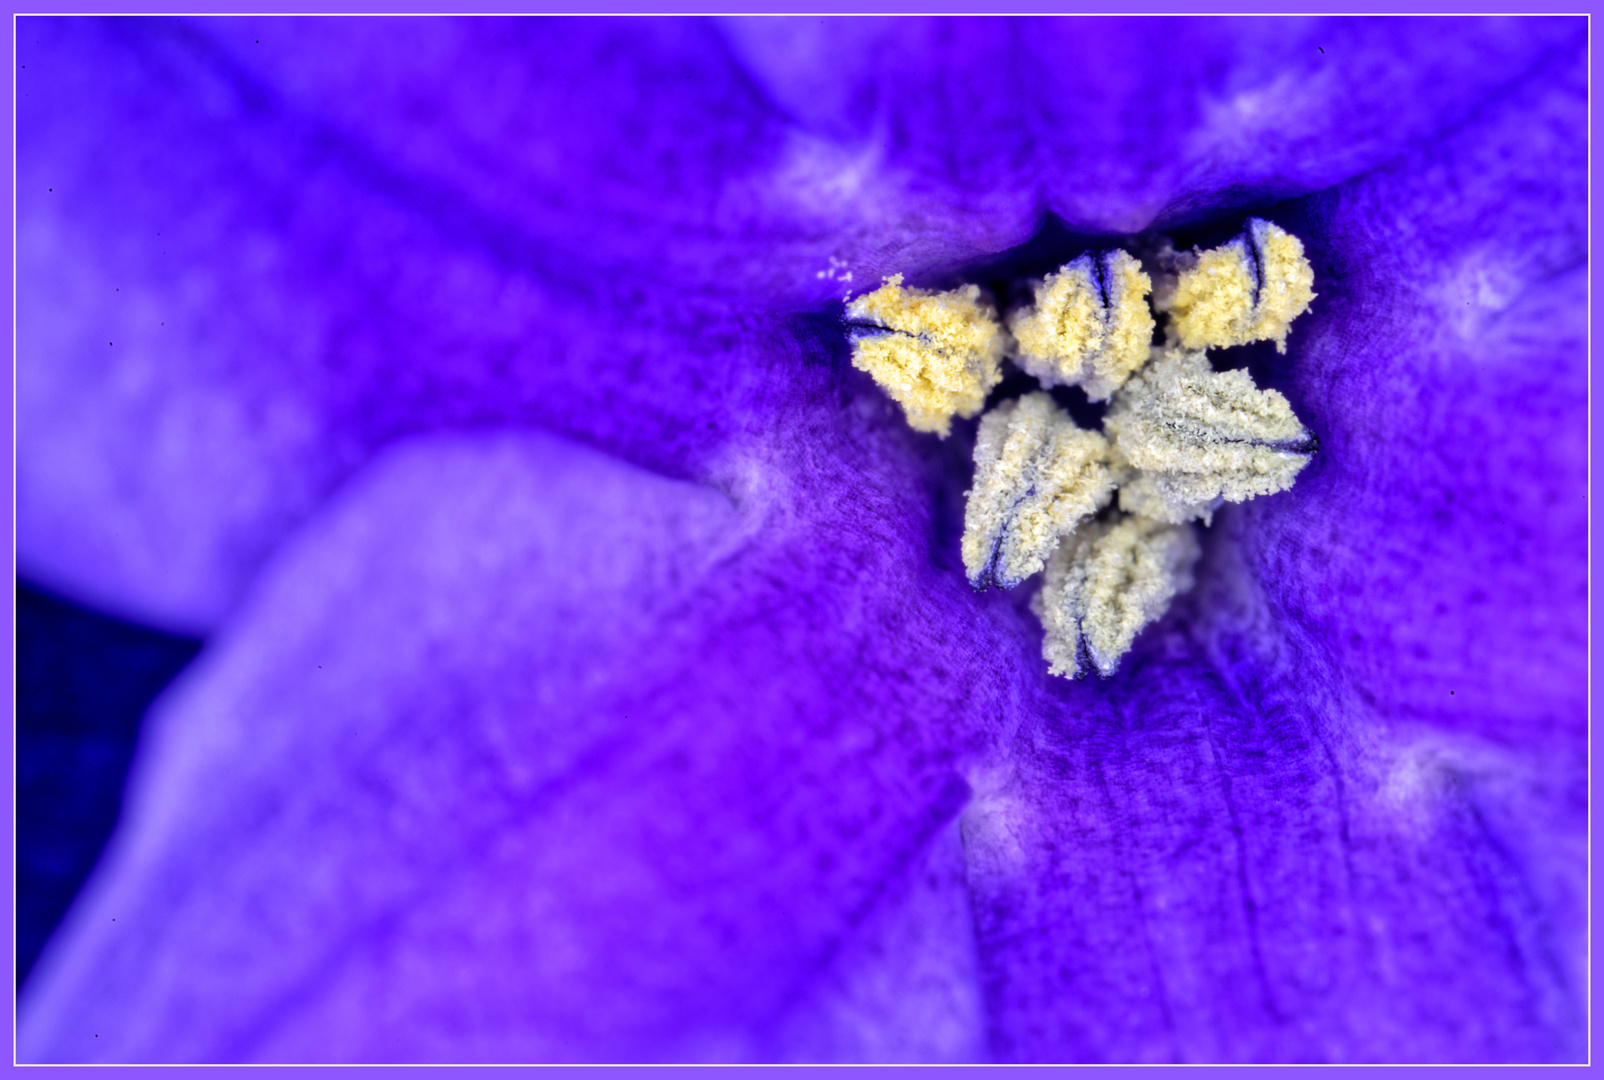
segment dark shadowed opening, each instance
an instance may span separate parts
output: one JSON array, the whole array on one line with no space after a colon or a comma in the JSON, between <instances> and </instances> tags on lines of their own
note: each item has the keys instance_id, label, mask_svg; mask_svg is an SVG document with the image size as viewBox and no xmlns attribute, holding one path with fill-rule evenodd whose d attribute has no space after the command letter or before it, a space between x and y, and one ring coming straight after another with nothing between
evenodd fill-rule
<instances>
[{"instance_id":1,"label":"dark shadowed opening","mask_svg":"<svg viewBox=\"0 0 1604 1080\"><path fill-rule=\"evenodd\" d=\"M201 641L153 630L86 609L19 580L17 587L16 636L15 940L17 986L22 985L98 859L118 819L126 779L144 713L152 701L199 652Z\"/></svg>"}]
</instances>

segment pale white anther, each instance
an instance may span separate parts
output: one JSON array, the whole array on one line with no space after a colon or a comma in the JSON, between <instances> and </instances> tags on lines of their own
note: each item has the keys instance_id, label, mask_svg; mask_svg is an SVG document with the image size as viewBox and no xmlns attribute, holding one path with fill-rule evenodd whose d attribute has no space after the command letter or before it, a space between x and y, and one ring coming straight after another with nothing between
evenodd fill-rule
<instances>
[{"instance_id":1,"label":"pale white anther","mask_svg":"<svg viewBox=\"0 0 1604 1080\"><path fill-rule=\"evenodd\" d=\"M1155 324L1146 299L1152 283L1135 258L1120 249L1083 255L1035 284L1033 303L1009 315L1009 327L1018 344L1017 365L1047 386L1078 385L1095 401L1106 400L1147 358Z\"/></svg>"},{"instance_id":2,"label":"pale white anther","mask_svg":"<svg viewBox=\"0 0 1604 1080\"><path fill-rule=\"evenodd\" d=\"M1133 469L1118 484L1118 506L1124 512L1149 518L1163 523L1178 524L1199 520L1205 525L1211 524L1213 514L1225 500L1218 497L1195 502L1184 501L1168 487L1160 488L1155 475Z\"/></svg>"},{"instance_id":3,"label":"pale white anther","mask_svg":"<svg viewBox=\"0 0 1604 1080\"><path fill-rule=\"evenodd\" d=\"M1140 630L1163 615L1174 596L1190 589L1200 549L1192 528L1133 516L1118 516L1089 524L1061 544L1048 561L1043 587L1031 603L1045 630L1043 651L1050 673L1076 679L1094 667L1103 677L1112 676Z\"/></svg>"},{"instance_id":4,"label":"pale white anther","mask_svg":"<svg viewBox=\"0 0 1604 1080\"><path fill-rule=\"evenodd\" d=\"M1113 483L1108 464L1109 442L1100 434L1082 429L1043 392L997 405L980 423L974 456L975 476L966 504L962 554L969 581L976 587L1013 587L1040 569L1059 541L1110 501Z\"/></svg>"},{"instance_id":5,"label":"pale white anther","mask_svg":"<svg viewBox=\"0 0 1604 1080\"><path fill-rule=\"evenodd\" d=\"M1208 251L1175 256L1165 252L1181 271L1172 285L1165 281L1154 297L1160 307L1169 312L1172 340L1187 349L1235 346L1261 340L1273 340L1283 353L1291 322L1306 310L1313 298L1313 273L1300 240L1269 221L1250 219L1243 234L1221 246Z\"/></svg>"},{"instance_id":6,"label":"pale white anther","mask_svg":"<svg viewBox=\"0 0 1604 1080\"><path fill-rule=\"evenodd\" d=\"M1214 372L1203 353L1155 349L1155 358L1118 393L1103 423L1127 475L1122 475L1121 509L1165 521L1176 522L1209 516L1219 500L1238 502L1288 489L1314 453L1313 439L1278 391L1257 389L1247 371Z\"/></svg>"},{"instance_id":7,"label":"pale white anther","mask_svg":"<svg viewBox=\"0 0 1604 1080\"><path fill-rule=\"evenodd\" d=\"M855 366L870 373L918 430L949 434L952 416L974 417L1001 378L1000 362L1005 352L1045 387L1078 385L1093 401L1112 399L1101 433L1083 430L1042 391L999 405L979 423L961 547L967 577L976 588L1013 587L1045 568L1043 587L1031 603L1045 630L1043 653L1055 676L1112 675L1142 628L1162 617L1175 596L1191 587L1200 549L1191 521L1208 523L1219 506L1288 489L1314 454L1315 442L1277 391L1258 389L1244 370L1215 372L1203 350L1272 339L1284 353L1288 327L1313 299L1313 274L1300 241L1269 222L1253 219L1238 238L1209 252L1178 253L1166 241L1144 248L1147 268L1123 250L1084 255L1034 285L1032 304L1010 313L1007 331L976 284L943 293L903 288L901 274L847 304ZM1153 308L1168 315L1167 348L1153 348Z\"/></svg>"},{"instance_id":8,"label":"pale white anther","mask_svg":"<svg viewBox=\"0 0 1604 1080\"><path fill-rule=\"evenodd\" d=\"M902 274L887 278L880 288L851 300L846 309L847 320L858 324L853 343L853 366L868 373L902 407L913 429L947 436L953 416L970 417L981 411L987 393L1001 380L1000 363L1007 341L994 309L974 284L943 293L902 287Z\"/></svg>"}]
</instances>

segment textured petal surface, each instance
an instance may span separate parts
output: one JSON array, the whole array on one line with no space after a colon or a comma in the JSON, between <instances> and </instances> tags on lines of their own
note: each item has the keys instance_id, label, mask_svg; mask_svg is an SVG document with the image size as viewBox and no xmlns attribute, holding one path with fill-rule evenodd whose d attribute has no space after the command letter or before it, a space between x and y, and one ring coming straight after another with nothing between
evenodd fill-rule
<instances>
[{"instance_id":1,"label":"textured petal surface","mask_svg":"<svg viewBox=\"0 0 1604 1080\"><path fill-rule=\"evenodd\" d=\"M1115 683L1052 695L978 792L963 821L996 1053L1015 1060L1574 1061L1584 1057L1586 882L1585 179L1583 57L1579 50L1429 151L1291 207L1284 223L1311 243L1320 296L1283 359L1265 348L1252 356L1261 380L1281 387L1323 444L1316 463L1289 494L1221 512L1194 592Z\"/></svg>"},{"instance_id":2,"label":"textured petal surface","mask_svg":"<svg viewBox=\"0 0 1604 1080\"><path fill-rule=\"evenodd\" d=\"M100 23L38 19L21 23L19 39L19 550L29 575L105 607L191 632L216 624L278 538L383 442L414 431L475 422L536 421L684 476L751 406L752 371L704 363L740 336L731 313L810 310L857 282L917 266L930 276L1027 238L1045 208L1090 231L1127 231L1227 204L1304 193L1376 164L1454 124L1577 35L1566 22L1362 23L1097 22L845 24L298 20Z\"/></svg>"},{"instance_id":3,"label":"textured petal surface","mask_svg":"<svg viewBox=\"0 0 1604 1080\"><path fill-rule=\"evenodd\" d=\"M19 541L23 569L87 599L175 627L225 627L154 720L125 829L23 1002L21 1057L54 1060L1577 1060L1585 1051L1585 24L1581 22L384 23L24 23L19 34ZM1025 239L1050 209L1077 231L1116 233L1266 209L1307 243L1319 295L1282 356L1250 348L1234 358L1288 397L1323 448L1290 494L1221 511L1197 584L1106 684L1049 680L1026 595L969 593L957 557L970 427L943 444L916 436L847 358L828 306L847 286L895 269L931 281Z\"/></svg>"},{"instance_id":4,"label":"textured petal surface","mask_svg":"<svg viewBox=\"0 0 1604 1080\"><path fill-rule=\"evenodd\" d=\"M1378 710L1489 738L1524 751L1580 754L1584 740L1586 636L1586 190L1584 53L1578 49L1511 93L1428 152L1307 202L1292 224L1318 236L1325 276L1304 349L1282 367L1289 398L1324 441L1324 452L1299 485L1310 489L1302 502L1264 505L1262 533L1245 544L1261 573L1281 581L1275 614L1324 643Z\"/></svg>"},{"instance_id":5,"label":"textured petal surface","mask_svg":"<svg viewBox=\"0 0 1604 1080\"><path fill-rule=\"evenodd\" d=\"M20 547L27 572L100 604L187 629L213 624L279 537L380 444L412 430L530 419L584 435L636 460L683 474L741 418L754 373L708 358L729 353L738 326L730 304L693 289L671 294L582 265L466 209L316 125L261 99L185 27L162 23L85 24L29 22L21 141L19 453Z\"/></svg>"},{"instance_id":6,"label":"textured petal surface","mask_svg":"<svg viewBox=\"0 0 1604 1080\"><path fill-rule=\"evenodd\" d=\"M885 20L868 32L857 19L733 20L726 28L737 52L778 105L808 128L877 148L887 171L901 171L954 206L1048 208L1085 231L1121 233L1251 200L1268 202L1320 189L1375 166L1453 126L1582 38L1581 24L1567 20L1176 19Z\"/></svg>"},{"instance_id":7,"label":"textured petal surface","mask_svg":"<svg viewBox=\"0 0 1604 1080\"><path fill-rule=\"evenodd\" d=\"M1301 678L1263 678L1237 687L1183 641L1145 642L1121 692L1072 694L1008 754L1008 768L981 785L963 823L994 1052L1007 1061L1575 1061L1584 1054L1584 813L1565 786L1528 761L1430 736L1397 737L1342 697L1340 683L1314 668L1321 656L1297 656Z\"/></svg>"},{"instance_id":8,"label":"textured petal surface","mask_svg":"<svg viewBox=\"0 0 1604 1080\"><path fill-rule=\"evenodd\" d=\"M728 493L668 480L547 437L485 434L402 444L366 471L281 555L237 620L157 714L125 829L67 940L43 961L24 1021L23 1057L67 1060L731 1058L804 1053L850 1022L860 1044L896 1057L910 1052L906 1022L926 1017L944 1026L921 1056L964 1057L978 1046L974 954L958 937L925 954L932 930L966 924L950 826L967 795L961 760L998 714L999 678L980 643L995 620L977 617L960 578L940 576L923 556L928 500L905 497L908 469L846 451L832 481L857 498L802 527L793 477L813 472L806 462L745 458ZM880 1020L854 1006L880 1001Z\"/></svg>"}]
</instances>

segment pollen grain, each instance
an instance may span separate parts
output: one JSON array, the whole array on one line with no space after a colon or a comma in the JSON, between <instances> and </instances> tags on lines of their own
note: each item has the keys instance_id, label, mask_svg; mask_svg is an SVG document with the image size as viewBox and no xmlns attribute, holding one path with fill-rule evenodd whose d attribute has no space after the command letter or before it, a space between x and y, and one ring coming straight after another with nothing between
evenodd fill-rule
<instances>
[{"instance_id":1,"label":"pollen grain","mask_svg":"<svg viewBox=\"0 0 1604 1080\"><path fill-rule=\"evenodd\" d=\"M1117 249L1096 255L1084 254L1035 284L1033 302L1011 314L1008 325L1018 344L1017 363L1045 386L1079 385L1093 402L1105 400L1147 359L1155 324L1147 300L1153 283L1132 255Z\"/></svg>"},{"instance_id":2,"label":"pollen grain","mask_svg":"<svg viewBox=\"0 0 1604 1080\"><path fill-rule=\"evenodd\" d=\"M868 373L902 408L913 429L947 437L953 416L972 417L981 411L987 393L1001 379L1000 364L1007 340L993 307L974 284L943 293L903 287L901 273L886 279L882 286L851 301L845 313L853 328L853 366Z\"/></svg>"},{"instance_id":3,"label":"pollen grain","mask_svg":"<svg viewBox=\"0 0 1604 1080\"><path fill-rule=\"evenodd\" d=\"M1172 290L1162 290L1175 340L1186 349L1228 347L1263 340L1275 340L1278 351L1285 353L1291 322L1306 310L1316 294L1312 291L1313 273L1300 240L1273 223L1251 218L1244 233L1221 246L1189 257Z\"/></svg>"}]
</instances>

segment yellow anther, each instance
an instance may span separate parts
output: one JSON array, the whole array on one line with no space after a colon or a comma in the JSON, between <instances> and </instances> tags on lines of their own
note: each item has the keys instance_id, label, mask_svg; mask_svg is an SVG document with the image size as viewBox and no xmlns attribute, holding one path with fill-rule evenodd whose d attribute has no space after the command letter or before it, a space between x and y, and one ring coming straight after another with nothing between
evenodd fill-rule
<instances>
[{"instance_id":1,"label":"yellow anther","mask_svg":"<svg viewBox=\"0 0 1604 1080\"><path fill-rule=\"evenodd\" d=\"M1273 340L1283 353L1291 322L1306 310L1316 294L1312 291L1313 273L1300 240L1271 222L1252 218L1243 234L1222 246L1190 257L1191 266L1182 270L1167 301L1174 338L1186 349L1236 346L1260 340Z\"/></svg>"},{"instance_id":2,"label":"yellow anther","mask_svg":"<svg viewBox=\"0 0 1604 1080\"><path fill-rule=\"evenodd\" d=\"M903 408L910 425L917 430L947 436L952 416L972 417L982 409L987 392L1001 379L1000 364L1007 340L994 310L974 284L944 293L902 288L902 274L889 277L881 287L854 300L847 306L847 318L861 325L853 346L853 365L869 374Z\"/></svg>"},{"instance_id":3,"label":"yellow anther","mask_svg":"<svg viewBox=\"0 0 1604 1080\"><path fill-rule=\"evenodd\" d=\"M1079 385L1093 401L1106 400L1147 358L1155 324L1147 303L1152 283L1135 258L1123 251L1115 250L1096 255L1083 255L1036 284L1033 304L1010 315L1009 327L1018 343L1020 367L1040 380L1044 386Z\"/></svg>"}]
</instances>

